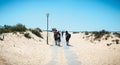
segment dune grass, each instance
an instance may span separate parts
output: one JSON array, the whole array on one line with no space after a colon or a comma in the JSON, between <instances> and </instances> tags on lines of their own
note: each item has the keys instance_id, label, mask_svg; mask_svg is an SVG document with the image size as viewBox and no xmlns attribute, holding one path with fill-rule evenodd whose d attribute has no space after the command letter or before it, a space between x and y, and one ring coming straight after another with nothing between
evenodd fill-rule
<instances>
[{"instance_id":1,"label":"dune grass","mask_svg":"<svg viewBox=\"0 0 120 65\"><path fill-rule=\"evenodd\" d=\"M104 35L108 34L109 35L111 33L105 30L100 30L102 31L97 31L91 32L94 36L94 40L101 39ZM108 35L107 38L109 37Z\"/></svg>"},{"instance_id":2,"label":"dune grass","mask_svg":"<svg viewBox=\"0 0 120 65\"><path fill-rule=\"evenodd\" d=\"M43 39L43 38L40 32L42 32L41 29L37 28L35 29L29 29L32 33L39 37Z\"/></svg>"},{"instance_id":3,"label":"dune grass","mask_svg":"<svg viewBox=\"0 0 120 65\"><path fill-rule=\"evenodd\" d=\"M39 28L31 29L27 29L25 26L26 25L21 24L17 24L13 26L8 25L0 26L0 34L5 33L11 33L16 34L16 32L18 32L22 34L24 34L25 37L29 39L31 39L31 37L29 33L23 33L26 32L28 30L30 31L37 36L41 38L43 38L41 34L42 30Z\"/></svg>"},{"instance_id":4,"label":"dune grass","mask_svg":"<svg viewBox=\"0 0 120 65\"><path fill-rule=\"evenodd\" d=\"M112 33L119 38L120 38L120 33L116 32Z\"/></svg>"},{"instance_id":5,"label":"dune grass","mask_svg":"<svg viewBox=\"0 0 120 65\"><path fill-rule=\"evenodd\" d=\"M21 24L17 24L13 26L7 25L5 25L0 27L0 34L4 33L8 33L12 32L16 33L14 32L24 32L28 29L23 25Z\"/></svg>"}]
</instances>

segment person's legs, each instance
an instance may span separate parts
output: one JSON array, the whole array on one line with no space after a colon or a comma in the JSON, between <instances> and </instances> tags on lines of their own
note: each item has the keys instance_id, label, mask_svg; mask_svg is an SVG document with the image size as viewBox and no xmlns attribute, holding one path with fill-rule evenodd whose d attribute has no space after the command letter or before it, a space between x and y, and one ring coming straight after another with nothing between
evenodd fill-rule
<instances>
[{"instance_id":1,"label":"person's legs","mask_svg":"<svg viewBox=\"0 0 120 65\"><path fill-rule=\"evenodd\" d=\"M60 42L58 40L58 46L60 46Z\"/></svg>"},{"instance_id":2,"label":"person's legs","mask_svg":"<svg viewBox=\"0 0 120 65\"><path fill-rule=\"evenodd\" d=\"M58 38L58 46L60 46L60 42L61 42L60 38Z\"/></svg>"},{"instance_id":3,"label":"person's legs","mask_svg":"<svg viewBox=\"0 0 120 65\"><path fill-rule=\"evenodd\" d=\"M69 44L68 40L66 43L67 47Z\"/></svg>"},{"instance_id":4,"label":"person's legs","mask_svg":"<svg viewBox=\"0 0 120 65\"><path fill-rule=\"evenodd\" d=\"M68 47L69 43L69 38L66 38L66 44Z\"/></svg>"},{"instance_id":5,"label":"person's legs","mask_svg":"<svg viewBox=\"0 0 120 65\"><path fill-rule=\"evenodd\" d=\"M55 40L55 45L57 45L57 40Z\"/></svg>"}]
</instances>

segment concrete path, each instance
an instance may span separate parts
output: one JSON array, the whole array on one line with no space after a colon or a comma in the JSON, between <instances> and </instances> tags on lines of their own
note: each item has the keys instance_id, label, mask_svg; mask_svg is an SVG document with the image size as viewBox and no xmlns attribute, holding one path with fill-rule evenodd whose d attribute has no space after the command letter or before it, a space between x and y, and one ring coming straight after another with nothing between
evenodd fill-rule
<instances>
[{"instance_id":1,"label":"concrete path","mask_svg":"<svg viewBox=\"0 0 120 65\"><path fill-rule=\"evenodd\" d=\"M62 47L56 46L54 42L53 41L53 45L51 49L52 51L52 53L51 58L52 56L51 61L48 61L50 62L45 65L81 65L80 61L78 59L76 54L71 50L73 46L66 46L66 43L64 38L61 38L61 41Z\"/></svg>"}]
</instances>

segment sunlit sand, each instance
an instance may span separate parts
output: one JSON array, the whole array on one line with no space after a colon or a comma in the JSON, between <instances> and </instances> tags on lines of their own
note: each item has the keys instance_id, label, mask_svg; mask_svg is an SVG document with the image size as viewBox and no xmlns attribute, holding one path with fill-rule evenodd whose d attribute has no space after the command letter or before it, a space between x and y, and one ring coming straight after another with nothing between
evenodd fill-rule
<instances>
[{"instance_id":1,"label":"sunlit sand","mask_svg":"<svg viewBox=\"0 0 120 65\"><path fill-rule=\"evenodd\" d=\"M64 37L62 37L61 46L62 47L57 46L54 44L53 33L51 32L49 32L49 45L46 44L46 32L42 32L42 37L43 35L44 39L39 38L31 33L32 32L26 31L30 33L33 38L32 39L28 39L23 36L23 34L16 33L18 34L7 33L6 32L4 41L0 41L0 65L52 65L75 65L73 64L82 65L118 65L120 64L119 59L120 61L120 44L118 44L114 43L109 46L106 45L109 43L111 43L111 40L116 39L120 39L114 36L112 37L114 38L110 38L107 40L101 40L100 42L98 41L90 42L90 40L86 38L82 38L87 36L83 33L77 33L75 34L71 33L70 46L66 46L66 43Z\"/></svg>"}]
</instances>

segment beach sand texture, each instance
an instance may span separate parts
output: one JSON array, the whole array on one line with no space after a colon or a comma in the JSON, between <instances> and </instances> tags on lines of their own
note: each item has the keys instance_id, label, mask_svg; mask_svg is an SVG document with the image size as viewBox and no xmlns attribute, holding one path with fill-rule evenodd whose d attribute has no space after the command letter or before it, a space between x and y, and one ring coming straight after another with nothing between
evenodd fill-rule
<instances>
[{"instance_id":1,"label":"beach sand texture","mask_svg":"<svg viewBox=\"0 0 120 65\"><path fill-rule=\"evenodd\" d=\"M77 33L75 34L71 33L70 46L66 46L66 43L64 38L65 37L61 38L61 46L63 47L55 46L53 38L53 33L51 32L49 32L49 45L46 44L46 32L42 32L44 39L39 38L28 31L33 38L32 39L28 39L23 36L23 34L18 34L20 33L15 34L9 33L5 34L5 38L4 41L0 41L0 65L120 65L120 44L116 44L111 42L111 40L116 39L120 39L114 36L112 37L114 38L110 38L107 40L96 41L93 43L88 40L90 39L83 39L84 36L85 38L85 34L83 33ZM112 45L108 46L107 45L108 43L112 43Z\"/></svg>"}]
</instances>

